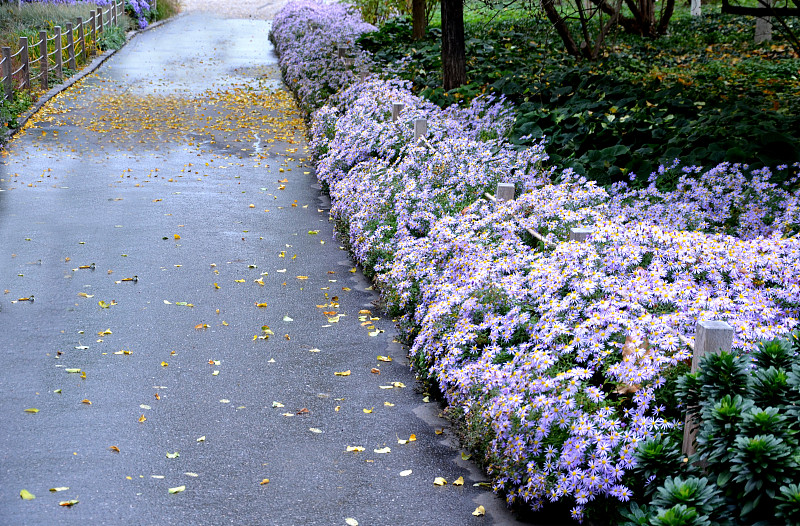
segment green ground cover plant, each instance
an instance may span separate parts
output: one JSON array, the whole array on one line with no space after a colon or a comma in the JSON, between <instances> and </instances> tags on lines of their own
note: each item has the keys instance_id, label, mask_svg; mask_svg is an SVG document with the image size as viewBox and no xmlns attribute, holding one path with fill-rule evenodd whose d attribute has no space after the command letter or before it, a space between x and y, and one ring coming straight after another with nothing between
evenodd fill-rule
<instances>
[{"instance_id":1,"label":"green ground cover plant","mask_svg":"<svg viewBox=\"0 0 800 526\"><path fill-rule=\"evenodd\" d=\"M637 500L623 513L625 526L650 525L800 525L800 449L798 442L800 423L800 333L796 331L785 338L762 342L754 353L746 356L729 353L705 355L697 372L683 375L677 382L676 394L683 403L683 417L688 412L695 415L697 429L697 452L687 459L681 453L680 437L667 433L644 441L637 449L635 472L639 481Z\"/></svg>"},{"instance_id":2,"label":"green ground cover plant","mask_svg":"<svg viewBox=\"0 0 800 526\"><path fill-rule=\"evenodd\" d=\"M385 23L378 32L362 35L359 45L371 53L381 69L413 83L413 91L444 107L489 92L502 94L515 105L516 123L510 134L512 142L527 147L537 138L545 135L551 160L603 184L630 179L633 173L643 180L659 166L679 158L686 164L710 167L720 162L743 162L755 167L793 164L800 156L800 60L777 33L772 43L753 45L753 18L710 13L700 17L675 15L668 36L650 40L618 32L611 36L605 55L598 62L580 61L567 55L547 22L533 16L512 18L505 12L493 19L467 15L466 32L468 84L446 93L441 87L440 29L432 26L425 41L413 42L409 20L400 18ZM658 181L665 188L675 184L674 178ZM797 20L787 19L795 27L800 27Z\"/></svg>"}]
</instances>

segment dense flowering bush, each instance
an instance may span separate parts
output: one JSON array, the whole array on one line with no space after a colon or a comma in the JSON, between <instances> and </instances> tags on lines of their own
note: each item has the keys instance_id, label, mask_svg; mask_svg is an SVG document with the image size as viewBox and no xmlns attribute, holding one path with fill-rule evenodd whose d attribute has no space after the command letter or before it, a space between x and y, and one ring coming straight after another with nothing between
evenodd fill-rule
<instances>
[{"instance_id":1,"label":"dense flowering bush","mask_svg":"<svg viewBox=\"0 0 800 526\"><path fill-rule=\"evenodd\" d=\"M341 4L325 4L303 0L289 3L275 16L270 36L280 57L280 64L285 79L299 99L302 109L308 113L321 106L327 99L341 88L353 81L354 75L350 69L344 67L337 55L337 46L342 45L353 45L356 37L364 32L375 31L375 27L362 21L359 13L349 6ZM356 68L363 67L368 58L363 52L353 51Z\"/></svg>"},{"instance_id":2,"label":"dense flowering bush","mask_svg":"<svg viewBox=\"0 0 800 526\"><path fill-rule=\"evenodd\" d=\"M313 111L310 147L317 164L317 177L328 187L340 233L377 284L412 340L411 353L420 372L437 381L451 408L476 435L472 444L481 446L495 489L538 508L548 501L571 500L573 517L581 521L588 504L599 497L627 501L633 496L629 479L637 443L681 425L676 408L668 406L672 373L691 355L678 336L692 336L697 320L725 319L735 327L734 348L747 350L755 341L784 334L796 327L800 313L800 238L783 236L798 231L798 195L769 186L769 171L750 172L746 166L723 164L707 171L688 166L677 191L659 191L654 174L642 189L620 184L606 190L568 171L549 167L541 144L526 150L514 150L504 138L512 119L503 101L479 98L470 105L443 110L413 95L405 83L371 77L362 82L336 60L336 44L372 27L360 23L346 7L301 1L290 4L276 18L272 37L280 53L284 77L307 111ZM518 199L501 205L480 198L500 182L515 183ZM428 119L428 142L414 143L411 122L419 117ZM589 226L595 229L587 243L569 241L570 227ZM391 103L405 104L396 124L391 118ZM369 57L359 52L355 67L368 68ZM532 238L528 230L544 235L545 243Z\"/></svg>"},{"instance_id":3,"label":"dense flowering bush","mask_svg":"<svg viewBox=\"0 0 800 526\"><path fill-rule=\"evenodd\" d=\"M151 17L151 8L149 0L126 0L126 11L137 19L140 30L148 26L148 19Z\"/></svg>"}]
</instances>

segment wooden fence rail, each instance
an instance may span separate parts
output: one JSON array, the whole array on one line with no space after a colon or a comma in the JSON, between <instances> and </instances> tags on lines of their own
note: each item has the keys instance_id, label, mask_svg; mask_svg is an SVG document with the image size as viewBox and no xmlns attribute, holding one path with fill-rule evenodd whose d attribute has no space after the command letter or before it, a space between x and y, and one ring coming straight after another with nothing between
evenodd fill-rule
<instances>
[{"instance_id":1,"label":"wooden fence rail","mask_svg":"<svg viewBox=\"0 0 800 526\"><path fill-rule=\"evenodd\" d=\"M55 26L50 37L47 31L40 31L38 42L30 43L27 37L20 37L18 49L14 54L9 46L0 48L0 87L0 101L12 100L15 91L30 90L36 84L42 91L47 89L51 74L63 81L65 67L75 71L80 63L84 63L97 54L99 37L105 32L120 25L120 17L124 11L124 0L114 0L106 9L91 10L88 19L77 18L75 24L67 23L63 32L61 26ZM32 75L31 68L36 68L36 73Z\"/></svg>"}]
</instances>

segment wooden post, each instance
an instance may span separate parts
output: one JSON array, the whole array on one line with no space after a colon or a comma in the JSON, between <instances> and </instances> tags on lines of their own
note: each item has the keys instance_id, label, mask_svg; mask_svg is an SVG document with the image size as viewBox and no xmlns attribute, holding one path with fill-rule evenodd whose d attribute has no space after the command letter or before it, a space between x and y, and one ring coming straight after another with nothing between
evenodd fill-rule
<instances>
[{"instance_id":1,"label":"wooden post","mask_svg":"<svg viewBox=\"0 0 800 526\"><path fill-rule=\"evenodd\" d=\"M731 352L734 330L726 321L701 321L697 323L692 361L691 372L696 372L700 360L705 354L712 353ZM692 414L688 414L685 421L684 435L682 449L684 455L689 456L695 453L695 441L697 430Z\"/></svg>"},{"instance_id":2,"label":"wooden post","mask_svg":"<svg viewBox=\"0 0 800 526\"><path fill-rule=\"evenodd\" d=\"M43 90L47 90L48 86L48 80L49 68L47 50L47 31L39 31L40 43L39 42L40 49L40 85Z\"/></svg>"},{"instance_id":3,"label":"wooden post","mask_svg":"<svg viewBox=\"0 0 800 526\"><path fill-rule=\"evenodd\" d=\"M338 58L341 59L345 58L349 49L348 46L339 45L338 48Z\"/></svg>"},{"instance_id":4,"label":"wooden post","mask_svg":"<svg viewBox=\"0 0 800 526\"><path fill-rule=\"evenodd\" d=\"M403 110L405 105L402 103L398 102L394 102L393 104L392 102L392 122L397 122L398 119L400 114Z\"/></svg>"},{"instance_id":5,"label":"wooden post","mask_svg":"<svg viewBox=\"0 0 800 526\"><path fill-rule=\"evenodd\" d=\"M369 72L367 71L360 71L359 77L361 82L364 82L367 78L369 74Z\"/></svg>"},{"instance_id":6,"label":"wooden post","mask_svg":"<svg viewBox=\"0 0 800 526\"><path fill-rule=\"evenodd\" d=\"M116 10L117 5L116 0L114 0L112 4L111 3L110 11L111 25L116 28L118 22L117 17L117 8Z\"/></svg>"},{"instance_id":7,"label":"wooden post","mask_svg":"<svg viewBox=\"0 0 800 526\"><path fill-rule=\"evenodd\" d=\"M594 232L594 228L586 227L574 227L570 229L569 241L583 242L587 240L589 235Z\"/></svg>"},{"instance_id":8,"label":"wooden post","mask_svg":"<svg viewBox=\"0 0 800 526\"><path fill-rule=\"evenodd\" d=\"M84 22L82 17L77 17L76 20L78 31L78 39L81 43L81 49L80 53L81 53L84 61L86 61L88 57L86 50L86 46L84 26Z\"/></svg>"},{"instance_id":9,"label":"wooden post","mask_svg":"<svg viewBox=\"0 0 800 526\"><path fill-rule=\"evenodd\" d=\"M702 15L701 8L701 0L691 0L690 5L690 10L691 16L700 16Z\"/></svg>"},{"instance_id":10,"label":"wooden post","mask_svg":"<svg viewBox=\"0 0 800 526\"><path fill-rule=\"evenodd\" d=\"M75 56L75 52L74 31L72 23L66 23L67 31L67 46L68 64L68 68L74 71L77 69Z\"/></svg>"},{"instance_id":11,"label":"wooden post","mask_svg":"<svg viewBox=\"0 0 800 526\"><path fill-rule=\"evenodd\" d=\"M12 62L11 55L11 47L2 47L2 52L3 66L2 70L4 89L5 100L12 100L13 96Z\"/></svg>"},{"instance_id":12,"label":"wooden post","mask_svg":"<svg viewBox=\"0 0 800 526\"><path fill-rule=\"evenodd\" d=\"M59 79L63 79L63 56L62 37L61 26L54 26L54 30L55 34L54 36L55 52L54 56L55 58L55 69L56 75Z\"/></svg>"},{"instance_id":13,"label":"wooden post","mask_svg":"<svg viewBox=\"0 0 800 526\"><path fill-rule=\"evenodd\" d=\"M418 141L427 135L427 119L414 119L414 142Z\"/></svg>"},{"instance_id":14,"label":"wooden post","mask_svg":"<svg viewBox=\"0 0 800 526\"><path fill-rule=\"evenodd\" d=\"M96 54L97 50L96 44L97 36L97 24L96 11L90 11L91 22L90 35L90 41L92 44L92 54Z\"/></svg>"},{"instance_id":15,"label":"wooden post","mask_svg":"<svg viewBox=\"0 0 800 526\"><path fill-rule=\"evenodd\" d=\"M495 197L498 202L504 202L514 200L515 196L515 185L511 183L498 183L496 188Z\"/></svg>"},{"instance_id":16,"label":"wooden post","mask_svg":"<svg viewBox=\"0 0 800 526\"><path fill-rule=\"evenodd\" d=\"M22 76L22 89L31 89L30 74L30 58L28 44L28 37L20 37L20 58L22 62L21 70Z\"/></svg>"},{"instance_id":17,"label":"wooden post","mask_svg":"<svg viewBox=\"0 0 800 526\"><path fill-rule=\"evenodd\" d=\"M344 58L343 59L343 63L345 67L349 68L353 66L354 64L354 58L346 57Z\"/></svg>"}]
</instances>

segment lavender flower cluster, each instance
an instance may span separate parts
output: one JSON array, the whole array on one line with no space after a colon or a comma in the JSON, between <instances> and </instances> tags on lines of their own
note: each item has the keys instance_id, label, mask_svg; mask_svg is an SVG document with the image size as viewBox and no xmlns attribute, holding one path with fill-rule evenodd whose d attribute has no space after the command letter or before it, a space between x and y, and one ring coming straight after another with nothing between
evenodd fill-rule
<instances>
[{"instance_id":1,"label":"lavender flower cluster","mask_svg":"<svg viewBox=\"0 0 800 526\"><path fill-rule=\"evenodd\" d=\"M151 8L149 0L126 0L126 10L130 13L137 19L139 28L142 29L148 26L148 18L151 14Z\"/></svg>"},{"instance_id":2,"label":"lavender flower cluster","mask_svg":"<svg viewBox=\"0 0 800 526\"><path fill-rule=\"evenodd\" d=\"M691 336L698 320L725 319L735 328L734 347L746 350L757 340L785 334L797 326L800 315L800 237L792 236L800 227L799 195L770 185L768 170L753 171L742 165L722 164L706 171L685 167L676 191L659 191L654 173L647 188L634 190L620 183L607 190L569 171L549 166L541 143L527 150L515 150L504 138L514 120L504 101L483 97L466 106L443 110L413 95L405 82L371 77L362 82L337 63L335 45L370 29L345 7L301 0L288 5L275 19L273 35L286 80L308 112L314 110L309 145L317 164L317 177L327 186L333 203L331 213L360 263L372 274L391 308L405 312L400 321L413 338L411 356L437 381L450 406L487 433L486 462L496 490L537 507L564 499L574 503L573 518L582 521L587 504L601 497L625 502L633 496L626 477L635 462L633 454L638 442L683 424L667 418L659 397L669 371L692 356L678 336ZM515 184L519 198L499 205L480 198L500 181ZM412 122L419 117L428 120L427 144L413 140ZM568 241L570 227L592 226L589 242ZM398 101L405 105L396 123L391 120L391 105ZM357 63L368 66L370 57L360 53ZM546 242L534 240L527 230L540 233Z\"/></svg>"}]
</instances>

